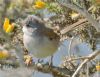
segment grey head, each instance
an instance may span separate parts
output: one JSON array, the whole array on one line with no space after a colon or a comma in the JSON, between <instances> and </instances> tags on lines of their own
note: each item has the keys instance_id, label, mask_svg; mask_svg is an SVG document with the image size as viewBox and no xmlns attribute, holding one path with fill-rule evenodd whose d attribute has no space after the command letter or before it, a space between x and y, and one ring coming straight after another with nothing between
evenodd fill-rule
<instances>
[{"instance_id":1,"label":"grey head","mask_svg":"<svg viewBox=\"0 0 100 77\"><path fill-rule=\"evenodd\" d=\"M55 39L56 39L56 41L60 39L60 38L53 30L53 29L48 28L45 24L42 20L40 20L42 19L37 16L33 15L29 15L24 21L23 28L24 28L23 32L30 35L34 35L35 34L37 36L41 36L41 37L45 36L49 38L50 40Z\"/></svg>"}]
</instances>

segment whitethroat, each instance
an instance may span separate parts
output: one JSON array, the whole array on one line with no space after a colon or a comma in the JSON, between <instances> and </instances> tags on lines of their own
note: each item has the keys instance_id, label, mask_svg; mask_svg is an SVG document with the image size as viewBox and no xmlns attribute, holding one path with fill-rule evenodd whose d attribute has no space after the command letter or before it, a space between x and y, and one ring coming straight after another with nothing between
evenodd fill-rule
<instances>
[{"instance_id":1,"label":"whitethroat","mask_svg":"<svg viewBox=\"0 0 100 77\"><path fill-rule=\"evenodd\" d=\"M52 29L46 25L45 24L42 20L42 19L37 16L33 15L29 15L24 21L23 28L23 34L24 32L23 37L23 42L25 47L29 52L33 54L34 57L38 58L42 59L40 58L45 58L49 56L51 56L58 50L60 41L60 37L52 30L54 29Z\"/></svg>"}]
</instances>

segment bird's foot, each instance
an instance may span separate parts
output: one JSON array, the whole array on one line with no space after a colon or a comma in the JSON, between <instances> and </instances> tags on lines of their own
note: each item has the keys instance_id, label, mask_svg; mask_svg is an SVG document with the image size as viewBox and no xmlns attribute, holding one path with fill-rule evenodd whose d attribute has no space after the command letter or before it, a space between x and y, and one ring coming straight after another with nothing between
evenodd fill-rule
<instances>
[{"instance_id":1,"label":"bird's foot","mask_svg":"<svg viewBox=\"0 0 100 77\"><path fill-rule=\"evenodd\" d=\"M43 60L42 59L38 59L38 63L43 63Z\"/></svg>"}]
</instances>

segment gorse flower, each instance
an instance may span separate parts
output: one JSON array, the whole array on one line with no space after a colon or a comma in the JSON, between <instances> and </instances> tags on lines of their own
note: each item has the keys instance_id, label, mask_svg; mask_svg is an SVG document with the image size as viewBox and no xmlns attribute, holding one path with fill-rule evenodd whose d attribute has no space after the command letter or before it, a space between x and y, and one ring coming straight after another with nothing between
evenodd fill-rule
<instances>
[{"instance_id":1,"label":"gorse flower","mask_svg":"<svg viewBox=\"0 0 100 77\"><path fill-rule=\"evenodd\" d=\"M96 65L96 70L99 71L100 71L100 65Z\"/></svg>"},{"instance_id":2,"label":"gorse flower","mask_svg":"<svg viewBox=\"0 0 100 77\"><path fill-rule=\"evenodd\" d=\"M99 3L100 3L100 0L94 0Z\"/></svg>"},{"instance_id":3,"label":"gorse flower","mask_svg":"<svg viewBox=\"0 0 100 77\"><path fill-rule=\"evenodd\" d=\"M9 55L8 51L0 51L0 59L4 59L8 57L9 57Z\"/></svg>"},{"instance_id":4,"label":"gorse flower","mask_svg":"<svg viewBox=\"0 0 100 77\"><path fill-rule=\"evenodd\" d=\"M12 23L11 25L9 19L7 18L6 17L4 23L3 28L6 33L12 32L14 28L14 24Z\"/></svg>"},{"instance_id":5,"label":"gorse flower","mask_svg":"<svg viewBox=\"0 0 100 77\"><path fill-rule=\"evenodd\" d=\"M37 0L35 3L35 5L33 5L34 8L41 9L45 8L45 4L46 6L45 2L41 1L42 0Z\"/></svg>"},{"instance_id":6,"label":"gorse flower","mask_svg":"<svg viewBox=\"0 0 100 77\"><path fill-rule=\"evenodd\" d=\"M28 55L24 55L24 61L26 65L28 65L32 64L32 56Z\"/></svg>"},{"instance_id":7,"label":"gorse flower","mask_svg":"<svg viewBox=\"0 0 100 77\"><path fill-rule=\"evenodd\" d=\"M78 18L79 16L79 14L74 12L70 14L71 18L74 19Z\"/></svg>"}]
</instances>

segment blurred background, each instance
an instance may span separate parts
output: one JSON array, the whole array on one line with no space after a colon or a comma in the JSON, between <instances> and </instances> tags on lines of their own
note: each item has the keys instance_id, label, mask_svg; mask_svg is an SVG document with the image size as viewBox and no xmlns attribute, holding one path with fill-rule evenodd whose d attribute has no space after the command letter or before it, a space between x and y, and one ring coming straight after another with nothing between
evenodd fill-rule
<instances>
[{"instance_id":1,"label":"blurred background","mask_svg":"<svg viewBox=\"0 0 100 77\"><path fill-rule=\"evenodd\" d=\"M59 26L62 30L65 26L66 25L70 25L76 22L81 19L84 19L84 17L78 13L68 8L67 8L60 6L56 0L41 0L45 3L43 6L39 7L35 6L38 4L36 4L37 0L0 0L0 38L0 52L4 50L6 50L14 54L11 56L15 56L16 55L16 51L8 42L10 39L11 45L12 45L16 47L16 43L19 43L21 48L26 49L23 47L22 38L22 34L23 36L22 29L22 22L27 16L28 15L32 15L32 14L40 16L45 22L48 26ZM77 30L68 32L67 34L68 40L66 40L62 43L61 44L58 50L54 55L53 62L54 66L59 66L63 67L64 61L66 56L69 56L69 49L71 56L78 57L83 56L87 56L95 50L98 49L100 49L100 42L94 42L94 39L90 39L93 37L95 39L94 34L96 30L92 27L91 28L89 23L89 27L85 26L86 27L78 28ZM36 71L34 73L34 70L26 67L17 68L15 69L12 67L7 67L10 65L5 65L2 67L6 70L2 70L0 67L0 77L42 77L54 77L50 74L47 74ZM87 9L91 8L90 9L89 13L92 15L94 19L95 19L100 16L100 2L96 2L100 0L84 0L87 2L86 5ZM9 24L14 23L15 26L13 31L12 29L12 31L8 33L7 31L2 31L5 20L5 18L8 18L10 22ZM81 0L71 0L72 2L77 4L79 6L83 6L83 4L79 2L81 2ZM79 32L79 36L75 37L71 45L71 49L68 48L72 39L71 37L76 36L73 34L78 34ZM96 68L93 68L92 71L93 72L90 77L95 77L96 77L95 72L96 74ZM95 67L96 62L89 62L89 67L90 69L93 65ZM48 62L50 58L50 57L44 59L44 63ZM97 55L96 60L100 59L100 56L98 56ZM37 61L37 59L33 57L33 61ZM0 60L1 62L6 59L3 59L1 58ZM77 61L77 64L81 63L79 62L81 61ZM17 56L24 56L22 55L18 55L17 53ZM84 76L80 76L82 77L86 77L86 75ZM19 54L21 53L19 52L18 52ZM100 34L99 35L96 36L99 36ZM92 44L91 42L92 40ZM1 64L0 66L1 68ZM91 36L92 35L94 36ZM14 60L14 57L13 58ZM94 76L93 75L94 73Z\"/></svg>"}]
</instances>

